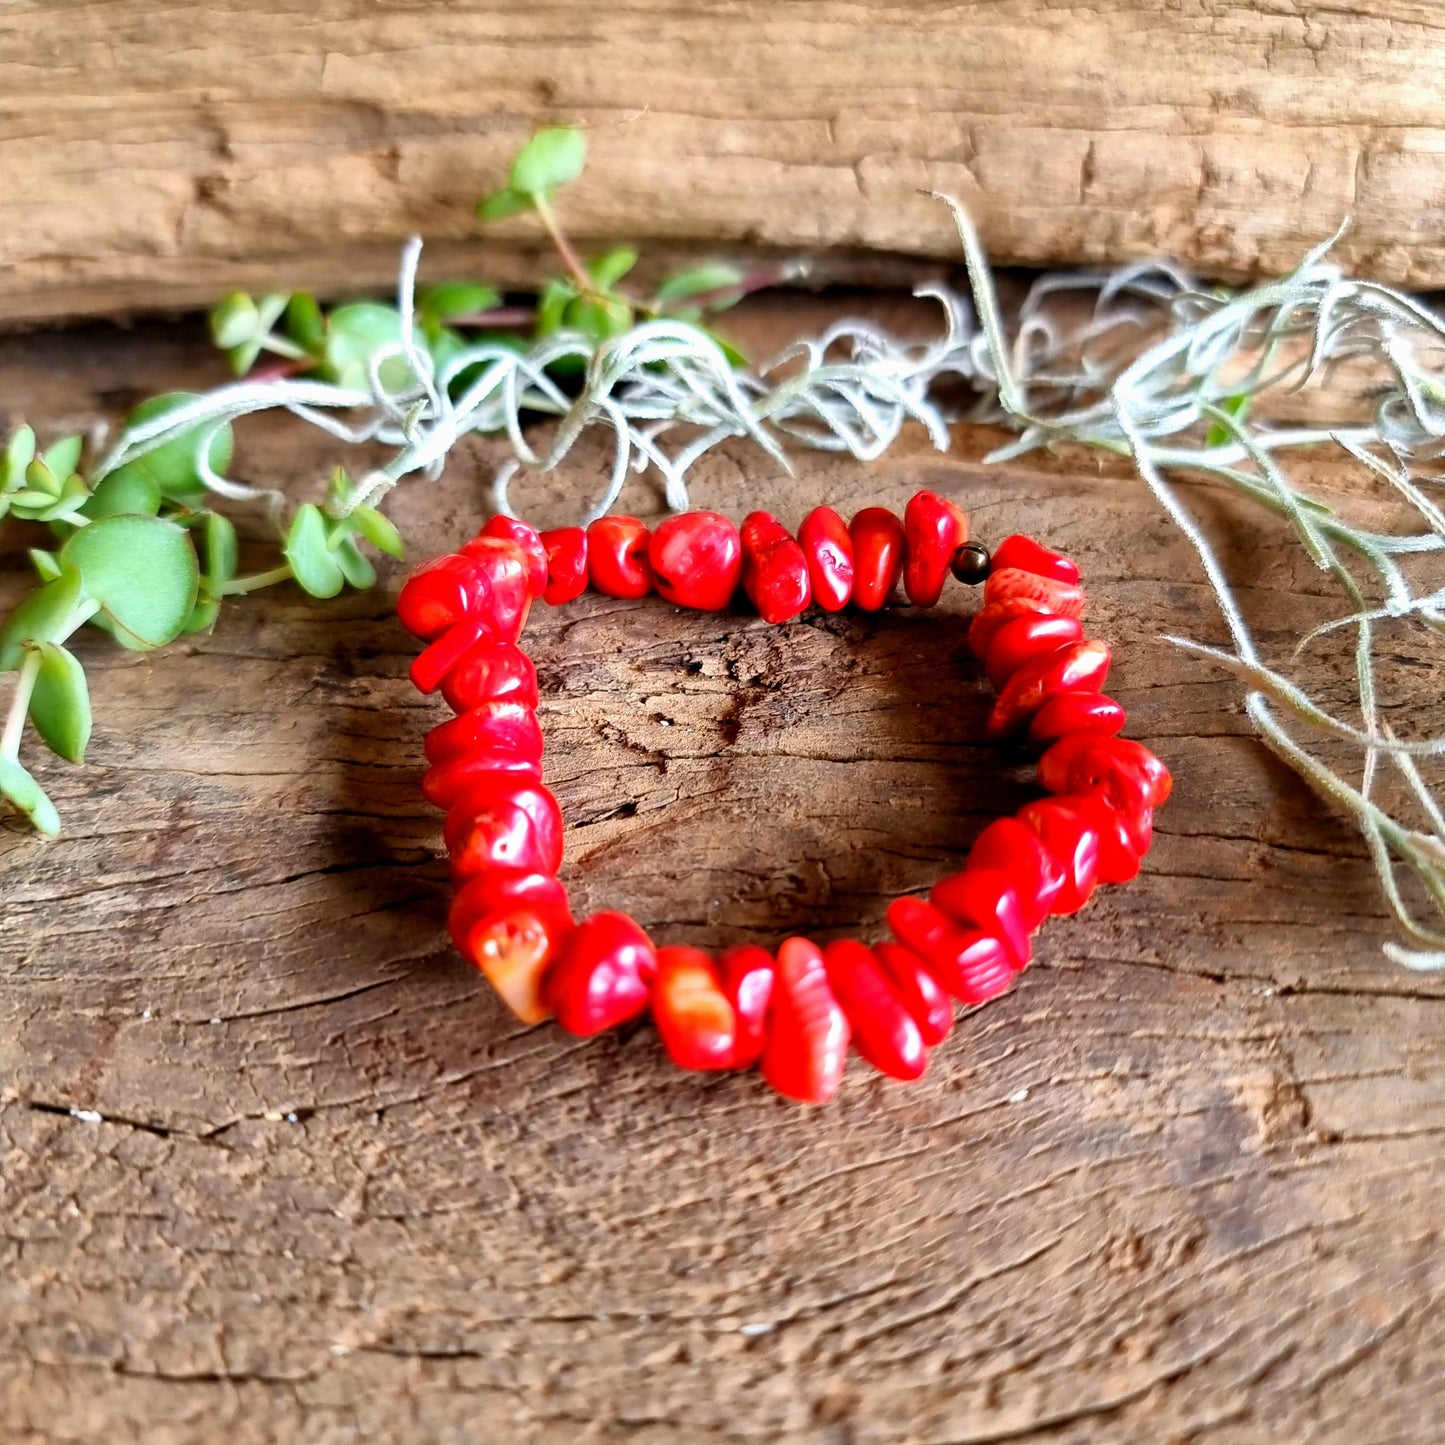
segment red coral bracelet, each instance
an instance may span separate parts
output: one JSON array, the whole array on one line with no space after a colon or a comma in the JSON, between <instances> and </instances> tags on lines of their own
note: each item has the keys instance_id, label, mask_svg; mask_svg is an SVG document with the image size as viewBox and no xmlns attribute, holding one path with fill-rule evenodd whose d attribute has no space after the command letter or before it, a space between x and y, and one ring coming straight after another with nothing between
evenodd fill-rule
<instances>
[{"instance_id":1,"label":"red coral bracelet","mask_svg":"<svg viewBox=\"0 0 1445 1445\"><path fill-rule=\"evenodd\" d=\"M1171 775L1149 750L1119 737L1124 709L1102 693L1110 649L1084 635L1079 570L1071 560L1024 536L1010 536L990 554L971 540L964 511L927 490L910 499L902 519L884 508L866 507L850 523L821 506L792 534L768 513L753 512L740 527L713 511L675 515L651 530L635 518L616 516L543 534L516 520L494 517L460 553L429 562L407 581L397 601L402 624L428 644L410 670L422 692L441 691L456 715L428 733L423 793L446 813L444 836L457 889L448 918L453 940L524 1023L553 1018L572 1033L589 1037L650 1011L671 1059L690 1070L753 1067L781 1094L822 1103L839 1087L849 1047L891 1078L915 1080L953 1024L953 1000L974 1007L1002 994L1031 959L1031 937L1047 916L1080 910L1098 885L1132 880L1151 841L1153 811L1170 793ZM887 911L893 940L873 945L788 938L773 955L756 946L735 947L718 958L692 947L660 947L625 913L606 911L576 922L557 874L564 850L561 808L542 780L536 668L517 643L535 597L557 606L591 586L607 595L633 599L654 590L674 604L708 610L727 607L740 586L766 621L785 622L808 607L879 609L902 587L910 604L935 605L950 574L985 589L968 638L998 696L986 725L993 738L1023 737L1040 751L1037 780L1048 795L985 827L961 871L939 881L927 898L899 897Z\"/></svg>"}]
</instances>

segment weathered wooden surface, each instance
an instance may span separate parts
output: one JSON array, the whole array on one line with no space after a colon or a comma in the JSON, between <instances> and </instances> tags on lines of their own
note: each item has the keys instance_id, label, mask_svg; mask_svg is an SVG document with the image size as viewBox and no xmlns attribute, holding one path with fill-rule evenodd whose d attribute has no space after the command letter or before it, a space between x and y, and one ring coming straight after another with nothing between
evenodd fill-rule
<instances>
[{"instance_id":1,"label":"weathered wooden surface","mask_svg":"<svg viewBox=\"0 0 1445 1445\"><path fill-rule=\"evenodd\" d=\"M942 188L972 205L999 259L1031 265L1170 255L1219 275L1281 271L1353 213L1344 259L1377 277L1417 286L1445 284L1445 88L1445 29L1433 0L1258 5L1250 0L1115 0L1090 7L1022 0L880 5L741 3L698 7L625 0L610 5L494 3L249 0L241 4L17 0L0 10L0 188L5 208L2 316L13 320L206 304L236 285L348 291L390 280L400 239L417 230L435 243L430 263L438 272L482 269L498 280L535 279L534 228L520 220L479 239L471 204L497 182L518 143L538 121L581 122L592 134L593 170L567 197L567 213L584 239L644 239L679 247L766 246L821 257L823 272L857 267L864 252L956 259L948 215L917 191Z\"/></svg>"},{"instance_id":2,"label":"weathered wooden surface","mask_svg":"<svg viewBox=\"0 0 1445 1445\"><path fill-rule=\"evenodd\" d=\"M1376 952L1389 930L1359 844L1246 736L1228 682L1155 638L1169 628L1210 635L1212 613L1196 566L1137 486L1060 466L979 467L986 438L964 435L949 459L910 444L883 466L810 459L790 483L742 447L711 468L697 498L733 509L899 501L924 481L963 498L984 537L1033 528L1083 559L1100 634L1118 644L1115 691L1179 780L1143 877L1045 933L1037 965L1009 998L963 1020L919 1086L890 1087L855 1066L834 1105L800 1112L749 1076L706 1080L672 1071L647 1027L591 1044L513 1025L447 946L437 820L417 794L421 738L437 711L414 696L386 590L321 606L284 589L235 606L213 638L146 658L87 641L99 724L89 765L47 769L69 828L53 845L9 829L0 834L0 1047L5 1231L0 1251L0 1431L8 1442L685 1441L1420 1442L1435 1438L1442 1403L1441 1234L1445 982L1401 973ZM1025 796L1027 775L978 743L984 688L962 645L968 599L959 589L940 617L810 618L785 628L589 598L537 622L551 775L570 820L567 873L582 906L625 906L665 937L702 943L877 927L887 900L946 871L986 819ZM7 342L0 372L3 405L40 423L83 424L215 367L191 336L151 330ZM1320 586L1273 530L1221 507L1215 520L1283 630L1321 616ZM418 555L451 545L475 520L492 452L474 445L440 484L398 497L397 515ZM323 444L262 426L244 442L248 474L311 486L327 466ZM19 587L22 537L7 533L0 607Z\"/></svg>"}]
</instances>

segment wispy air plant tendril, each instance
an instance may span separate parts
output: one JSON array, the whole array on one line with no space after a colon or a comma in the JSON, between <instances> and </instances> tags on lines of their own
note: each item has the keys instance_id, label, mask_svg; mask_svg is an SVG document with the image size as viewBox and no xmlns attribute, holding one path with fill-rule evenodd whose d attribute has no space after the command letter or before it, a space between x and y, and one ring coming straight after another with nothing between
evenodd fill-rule
<instances>
[{"instance_id":1,"label":"wispy air plant tendril","mask_svg":"<svg viewBox=\"0 0 1445 1445\"><path fill-rule=\"evenodd\" d=\"M1387 945L1389 957L1412 968L1445 968L1445 933L1417 921L1401 890L1398 869L1414 876L1427 899L1445 916L1445 812L1415 759L1445 757L1445 736L1402 739L1379 716L1374 622L1411 618L1438 632L1445 614L1445 589L1428 590L1397 561L1445 551L1445 512L1424 490L1441 478L1427 467L1445 454L1445 323L1416 300L1374 283L1352 280L1326 258L1332 242L1311 252L1292 275L1236 293L1206 292L1173 267L1127 267L1107 277L1048 279L1036 285L1023 307L1013 347L1009 347L982 245L966 212L948 197L937 197L951 207L966 258L1001 418L1022 431L1018 441L992 454L994 461L1067 440L1126 456L1197 552L1234 644L1230 653L1175 637L1169 640L1228 665L1248 681L1245 711L1273 752L1360 825L1393 911L1418 948ZM1363 728L1344 721L1264 660L1220 558L1177 487L1181 480L1213 479L1263 505L1289 523L1313 564L1334 578L1351 610L1302 639L1299 650L1328 630L1356 628L1354 699ZM1424 529L1399 536L1360 530L1313 496L1285 469L1285 457L1334 450L1392 486ZM1327 382L1345 362L1369 363L1380 378L1372 417L1354 427L1285 426L1242 417L1251 400ZM1098 303L1085 326L1059 330L1043 310L1057 290L1093 286ZM1413 828L1375 800L1381 761L1392 766L1420 817ZM1357 784L1322 755L1320 737L1358 750ZM1304 742L1286 724L1293 721L1310 731ZM1371 607L1365 589L1383 593L1383 601ZM1445 718L1445 688L1441 706L1424 723Z\"/></svg>"}]
</instances>

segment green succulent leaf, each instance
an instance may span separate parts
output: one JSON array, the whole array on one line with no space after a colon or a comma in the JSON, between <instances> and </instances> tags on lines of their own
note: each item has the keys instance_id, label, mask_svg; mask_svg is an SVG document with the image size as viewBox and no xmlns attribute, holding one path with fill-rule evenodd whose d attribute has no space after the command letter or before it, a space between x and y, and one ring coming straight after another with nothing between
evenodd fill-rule
<instances>
[{"instance_id":1,"label":"green succulent leaf","mask_svg":"<svg viewBox=\"0 0 1445 1445\"><path fill-rule=\"evenodd\" d=\"M211 596L200 596L185 623L182 630L184 635L210 631L219 616L220 602Z\"/></svg>"},{"instance_id":2,"label":"green succulent leaf","mask_svg":"<svg viewBox=\"0 0 1445 1445\"><path fill-rule=\"evenodd\" d=\"M331 548L325 516L316 505L308 503L298 509L289 529L284 549L284 553L297 582L308 594L320 598L334 597L342 590L346 579L344 572Z\"/></svg>"},{"instance_id":3,"label":"green succulent leaf","mask_svg":"<svg viewBox=\"0 0 1445 1445\"><path fill-rule=\"evenodd\" d=\"M599 289L609 290L628 274L637 263L638 253L633 247L620 246L606 252L588 263L587 268L589 274Z\"/></svg>"},{"instance_id":4,"label":"green succulent leaf","mask_svg":"<svg viewBox=\"0 0 1445 1445\"><path fill-rule=\"evenodd\" d=\"M19 485L27 468L36 455L36 439L33 429L23 423L13 433L0 460L0 490L9 490Z\"/></svg>"},{"instance_id":5,"label":"green succulent leaf","mask_svg":"<svg viewBox=\"0 0 1445 1445\"><path fill-rule=\"evenodd\" d=\"M402 336L401 316L395 307L369 302L362 302L339 307L328 320L324 362L331 379L339 385L361 391L370 391L369 360L379 349L397 344ZM381 363L380 376L383 385L391 392L402 391L415 382L412 370L402 356L396 355Z\"/></svg>"},{"instance_id":6,"label":"green succulent leaf","mask_svg":"<svg viewBox=\"0 0 1445 1445\"><path fill-rule=\"evenodd\" d=\"M481 284L465 282L448 282L426 288L418 297L418 312L426 318L444 323L460 317L467 317L488 311L497 306L501 298L495 289Z\"/></svg>"},{"instance_id":7,"label":"green succulent leaf","mask_svg":"<svg viewBox=\"0 0 1445 1445\"><path fill-rule=\"evenodd\" d=\"M80 514L92 495L83 477L73 473L64 483L54 504L39 514L39 520L47 522L66 521Z\"/></svg>"},{"instance_id":8,"label":"green succulent leaf","mask_svg":"<svg viewBox=\"0 0 1445 1445\"><path fill-rule=\"evenodd\" d=\"M30 720L51 750L72 763L82 762L91 733L92 717L85 672L77 658L64 647L49 641L37 644L40 662L29 709Z\"/></svg>"},{"instance_id":9,"label":"green succulent leaf","mask_svg":"<svg viewBox=\"0 0 1445 1445\"><path fill-rule=\"evenodd\" d=\"M204 523L205 567L205 583L210 593L218 595L224 585L236 575L238 563L238 543L234 525L222 514L213 511L206 514Z\"/></svg>"},{"instance_id":10,"label":"green succulent leaf","mask_svg":"<svg viewBox=\"0 0 1445 1445\"><path fill-rule=\"evenodd\" d=\"M312 356L320 356L325 351L327 335L326 322L320 306L314 295L303 291L291 295L286 305L284 327L290 339Z\"/></svg>"},{"instance_id":11,"label":"green succulent leaf","mask_svg":"<svg viewBox=\"0 0 1445 1445\"><path fill-rule=\"evenodd\" d=\"M62 565L79 569L84 594L98 603L112 624L118 641L134 650L147 650L165 645L181 633L198 595L199 571L191 536L180 525L162 518L134 515L115 515L91 522L68 539L58 555Z\"/></svg>"},{"instance_id":12,"label":"green succulent leaf","mask_svg":"<svg viewBox=\"0 0 1445 1445\"><path fill-rule=\"evenodd\" d=\"M360 534L382 553L398 558L404 555L403 541L397 529L385 516L375 509L367 506L358 506L351 514L351 520Z\"/></svg>"},{"instance_id":13,"label":"green succulent leaf","mask_svg":"<svg viewBox=\"0 0 1445 1445\"><path fill-rule=\"evenodd\" d=\"M352 587L362 590L372 587L377 579L373 565L359 550L354 536L349 531L343 530L332 535L332 553L346 580Z\"/></svg>"},{"instance_id":14,"label":"green succulent leaf","mask_svg":"<svg viewBox=\"0 0 1445 1445\"><path fill-rule=\"evenodd\" d=\"M53 581L61 575L62 570L59 563L54 554L40 549L28 549L29 557L38 575L46 582Z\"/></svg>"},{"instance_id":15,"label":"green succulent leaf","mask_svg":"<svg viewBox=\"0 0 1445 1445\"><path fill-rule=\"evenodd\" d=\"M476 206L476 215L484 222L495 222L534 208L533 196L508 188L503 188L483 198Z\"/></svg>"},{"instance_id":16,"label":"green succulent leaf","mask_svg":"<svg viewBox=\"0 0 1445 1445\"><path fill-rule=\"evenodd\" d=\"M154 515L159 511L162 501L161 490L154 478L139 469L134 470L127 466L107 475L97 485L82 510L87 517L94 519L121 514Z\"/></svg>"},{"instance_id":17,"label":"green succulent leaf","mask_svg":"<svg viewBox=\"0 0 1445 1445\"><path fill-rule=\"evenodd\" d=\"M563 326L565 314L570 304L578 298L577 288L571 283L561 279L554 279L547 282L539 296L536 320L536 333L539 338L553 334Z\"/></svg>"},{"instance_id":18,"label":"green succulent leaf","mask_svg":"<svg viewBox=\"0 0 1445 1445\"><path fill-rule=\"evenodd\" d=\"M43 453L44 463L55 476L65 480L77 471L83 448L83 438L77 434L61 438Z\"/></svg>"},{"instance_id":19,"label":"green succulent leaf","mask_svg":"<svg viewBox=\"0 0 1445 1445\"><path fill-rule=\"evenodd\" d=\"M735 304L741 297L742 272L734 266L713 262L669 276L656 291L655 300L661 308L696 314L700 310L721 310ZM698 297L706 298L701 306L686 305Z\"/></svg>"},{"instance_id":20,"label":"green succulent leaf","mask_svg":"<svg viewBox=\"0 0 1445 1445\"><path fill-rule=\"evenodd\" d=\"M257 305L249 295L236 291L226 297L212 309L209 315L209 326L214 345L223 350L231 350L253 340L262 330Z\"/></svg>"},{"instance_id":21,"label":"green succulent leaf","mask_svg":"<svg viewBox=\"0 0 1445 1445\"><path fill-rule=\"evenodd\" d=\"M81 575L78 569L61 559L59 575L22 599L0 627L0 672L17 670L25 657L25 644L60 640L69 634L72 619L80 602L82 591Z\"/></svg>"},{"instance_id":22,"label":"green succulent leaf","mask_svg":"<svg viewBox=\"0 0 1445 1445\"><path fill-rule=\"evenodd\" d=\"M30 773L14 759L0 757L0 795L14 805L43 834L50 837L58 835L60 828L59 816L52 802Z\"/></svg>"},{"instance_id":23,"label":"green succulent leaf","mask_svg":"<svg viewBox=\"0 0 1445 1445\"><path fill-rule=\"evenodd\" d=\"M578 130L567 127L544 127L536 132L521 149L513 163L509 178L511 190L530 196L549 192L576 179L584 168L587 148L585 136Z\"/></svg>"},{"instance_id":24,"label":"green succulent leaf","mask_svg":"<svg viewBox=\"0 0 1445 1445\"><path fill-rule=\"evenodd\" d=\"M1247 412L1251 398L1249 394L1239 394L1222 400L1219 404L1219 408L1241 421ZM1228 444L1233 438L1232 432L1226 424L1216 421L1211 424L1207 432L1205 445L1210 448Z\"/></svg>"},{"instance_id":25,"label":"green succulent leaf","mask_svg":"<svg viewBox=\"0 0 1445 1445\"><path fill-rule=\"evenodd\" d=\"M568 304L562 321L566 328L577 331L599 342L621 335L631 327L633 320L632 308L616 297L599 296L595 297L580 297Z\"/></svg>"},{"instance_id":26,"label":"green succulent leaf","mask_svg":"<svg viewBox=\"0 0 1445 1445\"><path fill-rule=\"evenodd\" d=\"M61 479L49 468L43 459L37 457L26 467L25 476L28 490L47 494L53 498L60 495L62 484Z\"/></svg>"},{"instance_id":27,"label":"green succulent leaf","mask_svg":"<svg viewBox=\"0 0 1445 1445\"><path fill-rule=\"evenodd\" d=\"M206 428L196 427L170 439L112 472L104 480L124 475L129 481L139 477L149 479L164 498L184 503L197 501L206 491L197 464L199 451ZM170 393L142 402L127 419L127 429L157 420L196 398L193 393ZM232 428L227 424L216 430L209 447L208 460L213 471L223 476L230 463L233 449Z\"/></svg>"}]
</instances>

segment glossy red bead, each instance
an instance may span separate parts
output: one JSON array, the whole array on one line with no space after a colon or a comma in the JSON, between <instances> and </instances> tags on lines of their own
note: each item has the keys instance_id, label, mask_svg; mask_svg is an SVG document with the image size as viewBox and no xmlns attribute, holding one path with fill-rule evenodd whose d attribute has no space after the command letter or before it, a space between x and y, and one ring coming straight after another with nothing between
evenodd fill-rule
<instances>
[{"instance_id":1,"label":"glossy red bead","mask_svg":"<svg viewBox=\"0 0 1445 1445\"><path fill-rule=\"evenodd\" d=\"M509 540L516 544L524 556L531 595L535 598L544 596L548 581L548 558L546 549L537 530L524 521L498 514L492 517L481 530L479 536Z\"/></svg>"},{"instance_id":2,"label":"glossy red bead","mask_svg":"<svg viewBox=\"0 0 1445 1445\"><path fill-rule=\"evenodd\" d=\"M491 770L475 774L451 805L443 825L443 840L451 857L453 876L466 877L499 867L555 874L561 864L563 825L559 806L553 794L537 780L508 772ZM520 813L527 826L518 833L512 811Z\"/></svg>"},{"instance_id":3,"label":"glossy red bead","mask_svg":"<svg viewBox=\"0 0 1445 1445\"><path fill-rule=\"evenodd\" d=\"M1050 906L1050 914L1068 915L1076 912L1087 903L1099 879L1099 859L1100 841L1097 829L1078 811L1057 799L1051 798L1028 803L1016 815L1018 820L1038 834L1045 847L1064 870L1064 882Z\"/></svg>"},{"instance_id":4,"label":"glossy red bead","mask_svg":"<svg viewBox=\"0 0 1445 1445\"><path fill-rule=\"evenodd\" d=\"M849 1023L829 984L823 953L808 940L791 936L778 949L769 1031L761 1060L762 1074L775 1091L803 1103L823 1103L836 1092L844 1072L851 1033Z\"/></svg>"},{"instance_id":5,"label":"glossy red bead","mask_svg":"<svg viewBox=\"0 0 1445 1445\"><path fill-rule=\"evenodd\" d=\"M555 606L573 600L586 590L589 581L587 531L581 527L566 527L542 532L539 537L546 556L547 576L543 597L548 604Z\"/></svg>"},{"instance_id":6,"label":"glossy red bead","mask_svg":"<svg viewBox=\"0 0 1445 1445\"><path fill-rule=\"evenodd\" d=\"M953 1025L953 1004L948 994L929 971L924 961L911 950L898 943L884 941L874 945L872 950L917 1025L924 1045L930 1048L943 1041L950 1033Z\"/></svg>"},{"instance_id":7,"label":"glossy red bead","mask_svg":"<svg viewBox=\"0 0 1445 1445\"><path fill-rule=\"evenodd\" d=\"M1067 616L1081 617L1085 607L1084 595L1080 586L1037 575L1018 568L999 568L993 567L984 585L984 604L1010 600L1031 599L1040 602L1047 611Z\"/></svg>"},{"instance_id":8,"label":"glossy red bead","mask_svg":"<svg viewBox=\"0 0 1445 1445\"><path fill-rule=\"evenodd\" d=\"M1151 751L1133 740L1077 733L1054 742L1040 758L1038 766L1039 783L1050 792L1101 793L1115 807L1128 812L1159 805L1169 798L1173 781L1165 765Z\"/></svg>"},{"instance_id":9,"label":"glossy red bead","mask_svg":"<svg viewBox=\"0 0 1445 1445\"><path fill-rule=\"evenodd\" d=\"M618 912L596 913L577 925L545 980L544 995L560 1026L577 1036L592 1036L619 1025L641 1014L647 1008L657 963L655 950L645 931L626 914Z\"/></svg>"},{"instance_id":10,"label":"glossy red bead","mask_svg":"<svg viewBox=\"0 0 1445 1445\"><path fill-rule=\"evenodd\" d=\"M904 588L909 601L917 606L930 607L938 603L954 557L970 536L967 514L955 504L931 491L925 490L915 494L906 505L903 520L905 540Z\"/></svg>"},{"instance_id":11,"label":"glossy red bead","mask_svg":"<svg viewBox=\"0 0 1445 1445\"><path fill-rule=\"evenodd\" d=\"M769 951L754 945L738 945L726 951L720 961L724 989L735 1010L737 1032L732 1067L746 1069L758 1062L766 1043L768 1014L775 985L775 962Z\"/></svg>"},{"instance_id":12,"label":"glossy red bead","mask_svg":"<svg viewBox=\"0 0 1445 1445\"><path fill-rule=\"evenodd\" d=\"M1076 563L1066 556L1043 546L1032 538L1015 534L1005 538L992 552L992 566L994 570L1014 568L1070 585L1077 585L1080 580L1080 572Z\"/></svg>"},{"instance_id":13,"label":"glossy red bead","mask_svg":"<svg viewBox=\"0 0 1445 1445\"><path fill-rule=\"evenodd\" d=\"M742 564L742 544L739 532L729 518L708 510L675 515L660 523L652 533L649 558L657 592L673 604L708 611L719 611L729 605L738 585Z\"/></svg>"},{"instance_id":14,"label":"glossy red bead","mask_svg":"<svg viewBox=\"0 0 1445 1445\"><path fill-rule=\"evenodd\" d=\"M1065 883L1064 867L1046 850L1038 834L1014 817L997 818L984 828L974 843L968 858L968 868L1001 870L1014 882L1026 928L1032 931L1039 927Z\"/></svg>"},{"instance_id":15,"label":"glossy red bead","mask_svg":"<svg viewBox=\"0 0 1445 1445\"><path fill-rule=\"evenodd\" d=\"M460 951L466 952L456 935L466 933L472 924L490 914L518 907L527 907L542 913L570 915L568 895L563 884L553 875L522 869L497 869L468 879L456 892L449 915L449 924Z\"/></svg>"},{"instance_id":16,"label":"glossy red bead","mask_svg":"<svg viewBox=\"0 0 1445 1445\"><path fill-rule=\"evenodd\" d=\"M678 1067L691 1070L711 1070L733 1067L737 1051L737 1017L712 957L698 948L670 945L656 950L656 975L650 996L653 1018L667 1053Z\"/></svg>"},{"instance_id":17,"label":"glossy red bead","mask_svg":"<svg viewBox=\"0 0 1445 1445\"><path fill-rule=\"evenodd\" d=\"M1017 970L1024 968L1030 959L1029 929L1014 877L1000 869L968 867L939 881L930 892L930 902L958 924L972 927L998 938L1003 944L1013 967Z\"/></svg>"},{"instance_id":18,"label":"glossy red bead","mask_svg":"<svg viewBox=\"0 0 1445 1445\"><path fill-rule=\"evenodd\" d=\"M543 737L533 708L517 700L504 698L488 700L432 729L425 739L424 749L428 762L437 763L462 753L488 752L510 759L540 762L543 750Z\"/></svg>"},{"instance_id":19,"label":"glossy red bead","mask_svg":"<svg viewBox=\"0 0 1445 1445\"><path fill-rule=\"evenodd\" d=\"M1147 849L1152 831L1152 810L1145 809L1132 822L1097 794L1085 795L1067 794L1061 799L1088 821L1099 835L1098 881L1104 884L1118 884L1130 881L1138 875L1143 854Z\"/></svg>"},{"instance_id":20,"label":"glossy red bead","mask_svg":"<svg viewBox=\"0 0 1445 1445\"><path fill-rule=\"evenodd\" d=\"M423 776L420 786L424 796L432 805L445 810L450 809L470 787L494 775L503 775L519 781L540 782L542 773L539 761L504 756L481 751L472 751L458 754L434 764Z\"/></svg>"},{"instance_id":21,"label":"glossy red bead","mask_svg":"<svg viewBox=\"0 0 1445 1445\"><path fill-rule=\"evenodd\" d=\"M521 904L496 910L471 922L464 932L454 927L453 938L464 957L481 970L501 999L524 1024L540 1023L552 1014L545 996L545 976L573 931L570 918L562 911Z\"/></svg>"},{"instance_id":22,"label":"glossy red bead","mask_svg":"<svg viewBox=\"0 0 1445 1445\"><path fill-rule=\"evenodd\" d=\"M995 636L1009 623L1021 617L1051 615L1044 603L1035 598L1016 598L987 604L975 615L970 625L968 643L975 656L983 660L987 658Z\"/></svg>"},{"instance_id":23,"label":"glossy red bead","mask_svg":"<svg viewBox=\"0 0 1445 1445\"><path fill-rule=\"evenodd\" d=\"M825 612L841 611L852 596L854 580L853 544L847 525L835 510L821 505L808 514L799 529L798 541L806 557L812 598Z\"/></svg>"},{"instance_id":24,"label":"glossy red bead","mask_svg":"<svg viewBox=\"0 0 1445 1445\"><path fill-rule=\"evenodd\" d=\"M923 961L937 982L952 995L972 1006L1007 989L1014 971L1006 946L992 934L962 929L935 905L916 898L895 898L887 913L888 924L898 939Z\"/></svg>"},{"instance_id":25,"label":"glossy red bead","mask_svg":"<svg viewBox=\"0 0 1445 1445\"><path fill-rule=\"evenodd\" d=\"M540 699L535 664L516 644L485 637L470 648L448 673L442 683L442 694L453 710L459 714L489 701L510 700L535 709Z\"/></svg>"},{"instance_id":26,"label":"glossy red bead","mask_svg":"<svg viewBox=\"0 0 1445 1445\"><path fill-rule=\"evenodd\" d=\"M853 602L863 611L880 610L893 595L905 566L906 544L903 524L895 514L881 506L861 509L852 519L849 528L853 546L854 568Z\"/></svg>"},{"instance_id":27,"label":"glossy red bead","mask_svg":"<svg viewBox=\"0 0 1445 1445\"><path fill-rule=\"evenodd\" d=\"M464 617L428 645L412 662L410 672L411 681L423 694L430 694L443 684L448 675L475 646L492 635L491 624L479 614Z\"/></svg>"},{"instance_id":28,"label":"glossy red bead","mask_svg":"<svg viewBox=\"0 0 1445 1445\"><path fill-rule=\"evenodd\" d=\"M918 1024L871 950L855 940L840 940L828 944L823 953L830 987L849 1022L854 1046L864 1060L889 1077L909 1081L920 1078L927 1066L927 1053Z\"/></svg>"},{"instance_id":29,"label":"glossy red bead","mask_svg":"<svg viewBox=\"0 0 1445 1445\"><path fill-rule=\"evenodd\" d=\"M492 631L503 641L516 642L526 623L532 599L530 563L526 554L514 540L491 536L480 536L467 543L462 551L475 565L484 590L478 612L490 625Z\"/></svg>"},{"instance_id":30,"label":"glossy red bead","mask_svg":"<svg viewBox=\"0 0 1445 1445\"><path fill-rule=\"evenodd\" d=\"M587 530L587 553L590 582L596 590L612 597L631 599L643 597L652 590L653 580L649 557L651 537L647 527L636 518L623 515L609 515L594 521Z\"/></svg>"},{"instance_id":31,"label":"glossy red bead","mask_svg":"<svg viewBox=\"0 0 1445 1445\"><path fill-rule=\"evenodd\" d=\"M1048 699L1034 716L1029 725L1029 740L1036 744L1046 744L1076 733L1110 736L1120 733L1126 721L1125 710L1114 700L1095 691L1082 690L1059 693Z\"/></svg>"},{"instance_id":32,"label":"glossy red bead","mask_svg":"<svg viewBox=\"0 0 1445 1445\"><path fill-rule=\"evenodd\" d=\"M1076 619L1050 614L1028 614L1003 625L994 637L987 656L987 670L991 687L1000 692L1011 677L1025 664L1051 652L1064 644L1082 640L1082 623Z\"/></svg>"},{"instance_id":33,"label":"glossy red bead","mask_svg":"<svg viewBox=\"0 0 1445 1445\"><path fill-rule=\"evenodd\" d=\"M424 640L436 638L478 608L481 598L481 585L472 560L459 555L448 555L431 560L419 568L407 579L398 596L396 609L403 626L414 636Z\"/></svg>"},{"instance_id":34,"label":"glossy red bead","mask_svg":"<svg viewBox=\"0 0 1445 1445\"><path fill-rule=\"evenodd\" d=\"M1110 651L1104 643L1093 639L1063 645L1054 652L1033 659L1012 676L999 695L985 726L986 734L992 738L1002 737L1024 726L1048 698L1060 692L1102 687L1110 662Z\"/></svg>"},{"instance_id":35,"label":"glossy red bead","mask_svg":"<svg viewBox=\"0 0 1445 1445\"><path fill-rule=\"evenodd\" d=\"M799 615L808 605L811 595L807 558L799 544L777 519L765 512L757 511L746 516L741 528L742 556L741 578L744 589L764 621L776 625Z\"/></svg>"},{"instance_id":36,"label":"glossy red bead","mask_svg":"<svg viewBox=\"0 0 1445 1445\"><path fill-rule=\"evenodd\" d=\"M962 935L956 951L948 961L949 975L948 987L960 1001L971 1006L977 1006L1001 995L1010 988L1016 971L1005 945L993 934L981 931L968 931Z\"/></svg>"}]
</instances>

